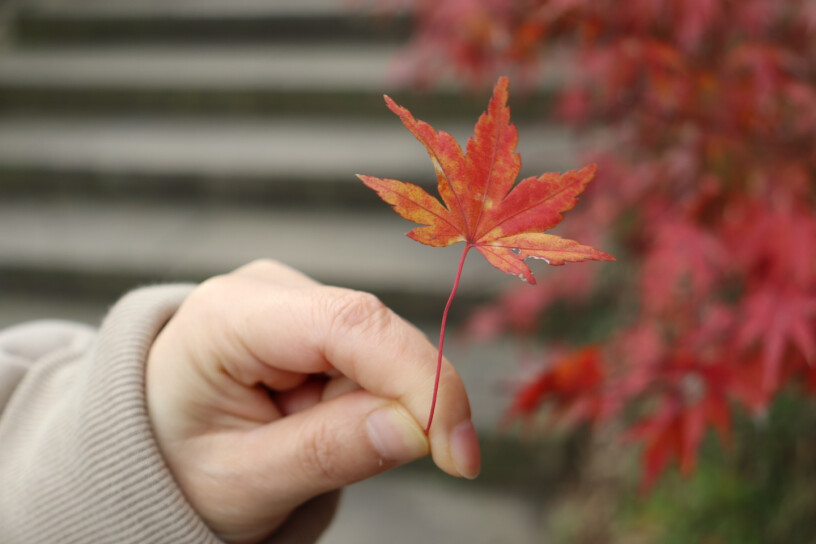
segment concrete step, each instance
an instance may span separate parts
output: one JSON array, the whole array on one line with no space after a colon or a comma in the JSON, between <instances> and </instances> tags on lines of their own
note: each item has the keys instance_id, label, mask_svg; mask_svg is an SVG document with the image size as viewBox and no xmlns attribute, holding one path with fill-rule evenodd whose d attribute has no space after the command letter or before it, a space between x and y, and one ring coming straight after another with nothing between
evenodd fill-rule
<instances>
[{"instance_id":1,"label":"concrete step","mask_svg":"<svg viewBox=\"0 0 816 544\"><path fill-rule=\"evenodd\" d=\"M388 71L399 48L387 45L377 46L353 44L318 45L314 44L273 44L257 46L166 46L156 45L96 47L92 46L52 47L20 47L5 51L0 58L0 85L17 84L30 87L57 86L68 88L112 88L129 87L137 89L174 88L232 88L282 90L296 91L311 88L325 92L384 92L394 90L388 86Z\"/></svg>"},{"instance_id":2,"label":"concrete step","mask_svg":"<svg viewBox=\"0 0 816 544\"><path fill-rule=\"evenodd\" d=\"M198 281L235 268L256 258L273 258L287 263L325 283L370 291L413 319L438 320L451 286L462 246L431 249L403 236L413 225L385 209L382 213L352 213L326 210L314 211L280 208L249 208L245 206L199 206L127 202L99 204L85 199L2 199L0 207L0 283L6 291L59 293L111 297L139 283L180 280ZM466 265L454 311L454 320L517 280L494 269L474 251Z\"/></svg>"},{"instance_id":3,"label":"concrete step","mask_svg":"<svg viewBox=\"0 0 816 544\"><path fill-rule=\"evenodd\" d=\"M409 467L352 486L346 491L335 521L319 542L323 544L355 544L365 542L386 542L394 544L432 543L507 544L543 544L551 541L544 536L549 533L546 523L547 510L543 503L550 493L543 491L536 497L521 495L506 488L486 489L478 479L472 482L457 482L436 474L418 474ZM535 482L535 476L528 475L528 481Z\"/></svg>"},{"instance_id":4,"label":"concrete step","mask_svg":"<svg viewBox=\"0 0 816 544\"><path fill-rule=\"evenodd\" d=\"M207 17L220 19L234 17L267 16L320 16L359 11L367 7L368 3L343 0L154 0L27 0L24 7L35 12L70 18L80 18L98 16L118 17L147 16L171 16L179 18Z\"/></svg>"},{"instance_id":5,"label":"concrete step","mask_svg":"<svg viewBox=\"0 0 816 544\"><path fill-rule=\"evenodd\" d=\"M380 97L385 92L407 105L436 116L476 118L486 106L488 93L462 93L451 81L442 81L433 92L413 92L398 85L395 76L399 48L387 45L331 44L286 44L254 46L197 45L172 46L155 44L141 46L19 47L8 50L0 57L0 113L40 112L49 115L62 112L115 112L212 115L245 113L282 116L305 115L379 117L388 114ZM511 106L519 118L542 119L551 106L556 80L552 77L544 80L538 89L515 90Z\"/></svg>"},{"instance_id":6,"label":"concrete step","mask_svg":"<svg viewBox=\"0 0 816 544\"><path fill-rule=\"evenodd\" d=\"M0 181L7 196L18 194L93 194L114 198L137 196L148 198L191 198L258 203L382 206L354 175L358 173L401 179L424 185L431 191L436 179L426 152L395 116L374 122L340 120L320 118L289 119L215 118L64 118L52 119L8 116L0 119ZM545 171L560 171L576 167L579 143L554 126L523 126L519 128L524 175L537 175ZM472 124L441 122L437 127L448 130L463 143L472 131Z\"/></svg>"},{"instance_id":7,"label":"concrete step","mask_svg":"<svg viewBox=\"0 0 816 544\"><path fill-rule=\"evenodd\" d=\"M36 0L20 4L17 19L17 40L25 44L112 43L186 43L195 42L252 43L297 42L303 43L332 42L398 43L407 40L410 20L403 14L372 14L368 3L339 0L319 0L315 1L211 0L198 1L178 0L162 1Z\"/></svg>"}]
</instances>

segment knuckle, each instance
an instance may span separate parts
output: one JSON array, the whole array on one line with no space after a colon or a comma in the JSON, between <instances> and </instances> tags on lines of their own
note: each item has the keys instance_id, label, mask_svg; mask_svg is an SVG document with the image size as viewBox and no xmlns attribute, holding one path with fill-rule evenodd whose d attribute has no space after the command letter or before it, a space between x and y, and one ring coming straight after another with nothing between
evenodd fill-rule
<instances>
[{"instance_id":1,"label":"knuckle","mask_svg":"<svg viewBox=\"0 0 816 544\"><path fill-rule=\"evenodd\" d=\"M312 479L316 478L324 485L330 487L338 487L346 483L338 461L337 451L332 442L332 433L325 422L313 420L304 433L303 440L300 442L302 446L299 451L299 464L306 478Z\"/></svg>"},{"instance_id":2,"label":"knuckle","mask_svg":"<svg viewBox=\"0 0 816 544\"><path fill-rule=\"evenodd\" d=\"M357 333L368 334L381 333L391 328L395 316L392 311L373 294L359 291L344 291L334 299L330 309L333 327L340 333Z\"/></svg>"},{"instance_id":3,"label":"knuckle","mask_svg":"<svg viewBox=\"0 0 816 544\"><path fill-rule=\"evenodd\" d=\"M458 383L460 379L459 375L453 365L446 361L443 361L440 370L440 383L449 384Z\"/></svg>"},{"instance_id":4,"label":"knuckle","mask_svg":"<svg viewBox=\"0 0 816 544\"><path fill-rule=\"evenodd\" d=\"M198 285L188 298L188 304L195 307L199 311L212 307L217 307L222 298L225 296L225 292L229 290L232 283L232 278L227 275L219 275L208 278Z\"/></svg>"},{"instance_id":5,"label":"knuckle","mask_svg":"<svg viewBox=\"0 0 816 544\"><path fill-rule=\"evenodd\" d=\"M443 398L449 396L458 399L464 399L465 402L457 401L457 408L466 411L469 418L470 413L470 409L463 383L456 369L449 362L442 365L440 376L440 394Z\"/></svg>"},{"instance_id":6,"label":"knuckle","mask_svg":"<svg viewBox=\"0 0 816 544\"><path fill-rule=\"evenodd\" d=\"M185 301L178 313L184 314L188 320L213 333L213 327L221 326L222 333L230 327L224 327L228 308L234 298L237 285L236 279L229 275L218 275L205 280L195 288ZM212 336L207 336L212 340Z\"/></svg>"},{"instance_id":7,"label":"knuckle","mask_svg":"<svg viewBox=\"0 0 816 544\"><path fill-rule=\"evenodd\" d=\"M190 296L193 301L203 306L223 309L223 305L228 304L235 297L235 293L243 289L246 284L246 279L230 274L222 274L208 278L198 285Z\"/></svg>"},{"instance_id":8,"label":"knuckle","mask_svg":"<svg viewBox=\"0 0 816 544\"><path fill-rule=\"evenodd\" d=\"M247 281L243 278L228 274L212 277L202 282L189 296L185 302L183 308L188 317L209 328L216 326L220 327L220 337L245 329L248 323L252 322L252 316L248 313L243 313L232 311L237 299L241 298L248 287Z\"/></svg>"}]
</instances>

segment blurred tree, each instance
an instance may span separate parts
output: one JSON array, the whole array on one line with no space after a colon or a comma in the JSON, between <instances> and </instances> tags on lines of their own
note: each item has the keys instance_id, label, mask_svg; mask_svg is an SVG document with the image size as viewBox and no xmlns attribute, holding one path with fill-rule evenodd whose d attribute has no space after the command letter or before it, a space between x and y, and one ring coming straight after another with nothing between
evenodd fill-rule
<instances>
[{"instance_id":1,"label":"blurred tree","mask_svg":"<svg viewBox=\"0 0 816 544\"><path fill-rule=\"evenodd\" d=\"M636 419L627 436L643 443L644 488L649 488L674 459L685 473L692 472L707 428L715 428L723 441L729 441L733 410L741 406L755 414L763 413L782 388L794 383L811 396L816 392L816 26L816 2L805 0L418 0L408 4L416 29L402 62L417 84L430 85L448 73L476 87L505 72L532 85L552 69L562 84L555 114L566 124L590 132L597 147L589 158L600 165L599 173L563 234L609 250L623 261L612 278L607 267L584 266L547 276L540 287L513 289L471 318L470 331L482 337L509 332L525 337L538 334L547 314L567 299L593 309L591 293L616 293L615 312L603 308L606 326L590 335L595 347L558 345L542 370L521 387L509 413L518 418L532 418L549 399L577 420L599 421L624 411ZM571 377L578 366L587 373L580 380Z\"/></svg>"}]
</instances>

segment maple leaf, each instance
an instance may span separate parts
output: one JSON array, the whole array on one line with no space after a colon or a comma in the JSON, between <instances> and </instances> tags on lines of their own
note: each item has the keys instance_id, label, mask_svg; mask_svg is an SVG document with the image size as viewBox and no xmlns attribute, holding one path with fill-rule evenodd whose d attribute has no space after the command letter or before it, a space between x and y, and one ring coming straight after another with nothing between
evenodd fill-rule
<instances>
[{"instance_id":1,"label":"maple leaf","mask_svg":"<svg viewBox=\"0 0 816 544\"><path fill-rule=\"evenodd\" d=\"M440 201L415 184L363 175L358 176L400 215L423 226L413 229L407 236L426 245L441 247L460 242L465 243L451 294L443 313L436 381L427 430L431 425L436 398L447 314L457 289L462 269L468 250L475 247L490 264L506 273L514 274L531 283L535 283L534 276L524 261L528 258L543 259L553 265L588 260L615 260L610 255L575 241L543 233L563 220L562 212L574 208L578 196L595 175L595 164L563 174L549 173L524 179L513 187L521 167L521 158L515 151L518 140L517 130L510 120L510 111L507 105L509 81L503 76L496 84L486 112L481 115L464 152L451 134L433 129L429 124L415 119L411 113L386 96L387 105L426 148L437 175Z\"/></svg>"},{"instance_id":2,"label":"maple leaf","mask_svg":"<svg viewBox=\"0 0 816 544\"><path fill-rule=\"evenodd\" d=\"M691 300L704 300L710 293L723 266L725 249L716 237L683 218L669 219L661 218L654 227L654 241L643 262L641 288L645 305L652 312L670 309L672 302L678 299L685 301Z\"/></svg>"},{"instance_id":3,"label":"maple leaf","mask_svg":"<svg viewBox=\"0 0 816 544\"><path fill-rule=\"evenodd\" d=\"M708 425L714 427L723 445L730 443L731 421L727 398L734 378L734 370L725 360L701 365L691 353L681 350L670 355L670 359L662 370L661 380L667 388L659 407L654 413L639 422L626 433L626 440L642 440L646 443L643 455L645 475L641 488L643 492L649 490L672 459L676 459L683 474L690 474L695 468L699 448Z\"/></svg>"},{"instance_id":4,"label":"maple leaf","mask_svg":"<svg viewBox=\"0 0 816 544\"><path fill-rule=\"evenodd\" d=\"M600 361L601 356L599 348L593 345L563 355L542 371L531 381L518 389L511 405L508 409L505 419L523 418L531 418L547 398L554 400L554 417L560 416L571 421L587 420L594 423L601 417L603 408L600 389L603 383L604 375Z\"/></svg>"},{"instance_id":5,"label":"maple leaf","mask_svg":"<svg viewBox=\"0 0 816 544\"><path fill-rule=\"evenodd\" d=\"M366 185L374 190L403 217L425 226L415 228L407 236L426 245L441 247L460 242L479 250L492 265L504 272L518 275L530 283L535 283L534 275L523 261L528 258L544 259L552 265L588 260L615 260L610 255L575 241L543 233L557 225L563 218L562 213L574 207L580 194L596 174L595 164L563 174L549 173L524 179L513 187L521 167L520 157L515 151L518 140L517 130L510 120L510 112L507 106L508 80L503 77L497 83L487 111L481 115L464 153L454 138L444 131L437 132L427 123L414 119L411 113L386 96L387 105L426 148L436 171L441 202L416 184L364 175L358 176Z\"/></svg>"},{"instance_id":6,"label":"maple leaf","mask_svg":"<svg viewBox=\"0 0 816 544\"><path fill-rule=\"evenodd\" d=\"M696 464L699 447L704 437L707 424L711 424L718 432L721 443L726 444L729 440L730 414L722 397L705 398L695 405L686 405L674 398L666 398L657 413L639 423L625 435L628 440L643 439L646 443L643 455L643 462L645 469L645 476L641 486L641 491L646 492L653 486L659 476L667 467L672 458L676 458L682 473L687 475L693 472Z\"/></svg>"},{"instance_id":7,"label":"maple leaf","mask_svg":"<svg viewBox=\"0 0 816 544\"><path fill-rule=\"evenodd\" d=\"M738 342L745 347L756 341L761 341L763 369L761 385L768 393L778 388L784 352L787 345L792 345L810 365L816 358L816 335L813 324L816 313L816 298L791 287L781 288L768 287L760 290L746 297L744 307L746 317L738 334Z\"/></svg>"}]
</instances>

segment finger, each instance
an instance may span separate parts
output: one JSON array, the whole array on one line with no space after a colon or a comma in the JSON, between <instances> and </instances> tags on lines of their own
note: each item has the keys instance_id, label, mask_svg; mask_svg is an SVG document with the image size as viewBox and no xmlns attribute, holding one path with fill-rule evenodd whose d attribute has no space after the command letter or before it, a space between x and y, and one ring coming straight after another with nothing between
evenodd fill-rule
<instances>
[{"instance_id":1,"label":"finger","mask_svg":"<svg viewBox=\"0 0 816 544\"><path fill-rule=\"evenodd\" d=\"M360 386L351 380L343 376L338 376L330 379L322 374L312 377L297 387L289 390L274 393L274 401L283 415L288 415L308 409L322 401L327 401L347 393L359 390Z\"/></svg>"},{"instance_id":2,"label":"finger","mask_svg":"<svg viewBox=\"0 0 816 544\"><path fill-rule=\"evenodd\" d=\"M238 360L228 352L221 352L222 357L203 356L196 359L217 361L224 371L243 387L252 387L258 384L262 384L274 391L288 390L300 385L305 380L301 372L289 372L255 362L243 360L240 365L233 364ZM258 285L259 289L268 289L270 285L279 288L302 288L314 287L321 284L304 274L280 262L268 259L259 259L242 266L227 275L265 283L269 285ZM190 297L194 300L206 299L213 290L208 287L213 283L218 284L219 277L202 284L196 295L206 292L205 296ZM232 305L232 301L216 299L203 306L219 313L223 307ZM221 320L216 316L212 316L199 331L209 335L213 326L219 326ZM245 346L238 346L240 352L246 353ZM231 341L240 343L241 339L237 337ZM229 347L222 344L219 348ZM194 311L201 311L200 307Z\"/></svg>"},{"instance_id":3,"label":"finger","mask_svg":"<svg viewBox=\"0 0 816 544\"><path fill-rule=\"evenodd\" d=\"M218 281L224 297L212 292L206 299L208 304L216 304L217 312L209 312L221 325L213 331L209 341L217 343L227 338L232 346L243 346L252 357L235 357L237 361L254 360L282 372L317 373L336 368L351 380L376 396L395 400L404 405L416 421L427 420L433 389L437 352L420 331L389 310L373 296L358 292L322 286L309 289L268 289L253 278L227 276ZM470 420L470 410L464 385L452 365L444 360L441 373L436 417L429 436L433 458L437 465L450 474L471 477L475 476L479 467L478 442Z\"/></svg>"},{"instance_id":4,"label":"finger","mask_svg":"<svg viewBox=\"0 0 816 544\"><path fill-rule=\"evenodd\" d=\"M242 474L253 475L245 479L254 487L245 492L255 499L250 502L257 505L259 514L286 510L310 498L370 477L428 454L428 442L422 428L404 406L396 402L380 398L364 391L356 391L336 398L256 429L240 438L241 456L232 461L241 465L231 467ZM267 486L272 481L276 493L270 496Z\"/></svg>"},{"instance_id":5,"label":"finger","mask_svg":"<svg viewBox=\"0 0 816 544\"><path fill-rule=\"evenodd\" d=\"M417 328L402 319L371 295L348 290L323 288L321 297L308 297L314 308L311 313L315 316L312 326L304 329L312 333L310 340L323 359L366 390L379 396L396 400L405 405L417 421L427 421L432 397L436 368L437 350ZM448 473L459 476L475 477L479 470L480 460L477 436L470 419L470 408L464 385L454 367L445 359L442 363L436 417L429 436L433 458L437 465Z\"/></svg>"},{"instance_id":6,"label":"finger","mask_svg":"<svg viewBox=\"0 0 816 544\"><path fill-rule=\"evenodd\" d=\"M359 384L344 376L338 376L329 380L326 384L323 390L321 400L326 401L337 397L360 389Z\"/></svg>"},{"instance_id":7,"label":"finger","mask_svg":"<svg viewBox=\"0 0 816 544\"><path fill-rule=\"evenodd\" d=\"M278 407L283 415L290 415L310 408L317 404L321 401L326 380L309 379L301 385L293 389L281 392L275 393L273 397L275 403Z\"/></svg>"}]
</instances>

